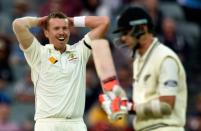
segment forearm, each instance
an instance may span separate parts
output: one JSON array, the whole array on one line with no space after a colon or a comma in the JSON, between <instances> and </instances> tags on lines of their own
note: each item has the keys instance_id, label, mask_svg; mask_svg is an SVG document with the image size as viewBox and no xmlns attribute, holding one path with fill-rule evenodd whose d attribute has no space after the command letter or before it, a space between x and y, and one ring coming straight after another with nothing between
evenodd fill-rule
<instances>
[{"instance_id":1,"label":"forearm","mask_svg":"<svg viewBox=\"0 0 201 131\"><path fill-rule=\"evenodd\" d=\"M19 42L22 46L25 50L26 49L30 46L33 41L34 37L30 31L29 30L30 28L35 27L38 25L41 19L36 17L24 17L16 19L13 22L13 30Z\"/></svg>"},{"instance_id":2,"label":"forearm","mask_svg":"<svg viewBox=\"0 0 201 131\"><path fill-rule=\"evenodd\" d=\"M39 22L39 18L35 17L24 17L16 19L15 19L13 23L13 28L15 32L25 30L30 28L35 27L37 26Z\"/></svg>"},{"instance_id":3,"label":"forearm","mask_svg":"<svg viewBox=\"0 0 201 131\"><path fill-rule=\"evenodd\" d=\"M108 17L106 16L80 16L78 17L70 17L68 18L70 25L70 26L79 27L87 27L91 29L91 31L89 33L90 38L93 39L97 39L102 38L104 37L106 32L107 32L109 25L110 22Z\"/></svg>"},{"instance_id":4,"label":"forearm","mask_svg":"<svg viewBox=\"0 0 201 131\"><path fill-rule=\"evenodd\" d=\"M99 27L103 27L107 29L109 25L109 18L106 16L86 16L85 19L85 23L86 27L93 29Z\"/></svg>"},{"instance_id":5,"label":"forearm","mask_svg":"<svg viewBox=\"0 0 201 131\"><path fill-rule=\"evenodd\" d=\"M86 27L88 27L92 29L89 33L91 39L97 39L105 37L106 33L108 30L110 21L108 17L106 16L90 16L86 17Z\"/></svg>"},{"instance_id":6,"label":"forearm","mask_svg":"<svg viewBox=\"0 0 201 131\"><path fill-rule=\"evenodd\" d=\"M148 101L148 102L136 105L135 104L135 109L138 116L141 117L152 118L159 117L159 118L164 116L166 115L170 115L172 111L171 105L168 104L168 103L161 101L158 99L153 99L155 100Z\"/></svg>"}]
</instances>

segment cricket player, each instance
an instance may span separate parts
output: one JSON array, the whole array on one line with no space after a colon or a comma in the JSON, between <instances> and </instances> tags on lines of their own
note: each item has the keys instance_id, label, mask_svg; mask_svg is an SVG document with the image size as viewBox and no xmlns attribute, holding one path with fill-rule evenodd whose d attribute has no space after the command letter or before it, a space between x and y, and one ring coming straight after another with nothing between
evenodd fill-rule
<instances>
[{"instance_id":1,"label":"cricket player","mask_svg":"<svg viewBox=\"0 0 201 131\"><path fill-rule=\"evenodd\" d=\"M84 107L85 103L85 86L86 64L91 53L91 41L97 39L102 38L105 34L108 28L109 22L109 18L105 16L90 16L68 17L61 12L51 12L48 16L40 17L29 17L29 16L16 19L13 22L13 29L22 50L31 69L32 76L32 80L34 84L35 96L35 110L36 108L35 117L35 131L87 131L87 128L83 120ZM72 45L68 45L68 41L70 36L70 28L73 27L87 27L92 30L86 34L83 39ZM42 45L40 43L35 36L31 33L29 29L37 26L43 27L45 36L48 38L50 44Z\"/></svg>"},{"instance_id":2,"label":"cricket player","mask_svg":"<svg viewBox=\"0 0 201 131\"><path fill-rule=\"evenodd\" d=\"M182 64L178 56L172 50L161 43L154 35L154 28L153 23L151 18L145 10L139 7L129 7L118 17L117 24L117 29L113 32L120 34L119 40L132 50L134 59L133 66L133 107L132 109L136 112L136 116L133 122L133 125L136 131L184 131L184 127L186 118L187 95L186 78L185 72ZM111 108L113 106L106 106Z\"/></svg>"}]
</instances>

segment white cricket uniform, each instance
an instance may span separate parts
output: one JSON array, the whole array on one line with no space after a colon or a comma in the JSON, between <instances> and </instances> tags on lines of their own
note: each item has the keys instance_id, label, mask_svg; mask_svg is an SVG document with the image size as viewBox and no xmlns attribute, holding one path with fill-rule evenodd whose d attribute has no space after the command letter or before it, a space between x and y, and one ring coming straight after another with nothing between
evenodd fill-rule
<instances>
[{"instance_id":1,"label":"white cricket uniform","mask_svg":"<svg viewBox=\"0 0 201 131\"><path fill-rule=\"evenodd\" d=\"M143 56L140 56L137 51L135 55L135 60L133 64L133 74L134 79L133 88L134 88L133 93L133 100L135 104L140 104L148 102L161 96L176 96L176 99L174 108L172 111L171 115L167 116L163 116L160 118L142 118L138 116L138 111L136 117L133 122L136 131L184 131L185 120L186 116L187 96L186 78L184 69L179 59L175 53L164 45L158 42L156 37L153 42L149 48Z\"/></svg>"},{"instance_id":2,"label":"white cricket uniform","mask_svg":"<svg viewBox=\"0 0 201 131\"><path fill-rule=\"evenodd\" d=\"M36 131L87 131L85 123L84 125L83 117L85 102L85 85L86 65L91 52L88 46L91 44L91 40L87 34L82 40L77 43L73 45L66 45L66 51L62 54L54 48L53 44L48 44L44 46L41 45L35 37L29 49L23 50L27 61L31 69L32 76L32 80L34 84L35 95L36 97L35 102L36 102L35 106L36 110L35 115L35 119L36 123L35 128ZM52 63L49 58L53 58L57 62Z\"/></svg>"}]
</instances>

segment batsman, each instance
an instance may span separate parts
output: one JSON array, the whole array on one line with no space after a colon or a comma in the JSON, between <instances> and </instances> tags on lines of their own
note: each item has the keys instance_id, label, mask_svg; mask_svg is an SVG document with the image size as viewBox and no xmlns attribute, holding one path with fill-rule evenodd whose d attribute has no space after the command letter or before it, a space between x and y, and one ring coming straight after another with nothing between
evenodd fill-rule
<instances>
[{"instance_id":1,"label":"batsman","mask_svg":"<svg viewBox=\"0 0 201 131\"><path fill-rule=\"evenodd\" d=\"M133 53L133 101L132 103L128 102L125 93L120 86L114 72L110 71L114 69L106 70L114 67L106 67L113 64L108 62L109 56L104 56L105 61L100 64L96 64L104 71L98 72L101 77L104 94L100 96L100 101L104 110L108 115L110 119L118 119L131 112L135 112L135 116L133 122L133 126L136 131L184 131L184 128L186 120L187 96L187 91L186 76L184 68L177 54L158 40L158 38L154 36L154 27L153 22L150 16L142 7L129 7L121 13L117 20L117 29L113 32L119 34L119 41L130 49ZM95 64L98 63L95 59Z\"/></svg>"}]
</instances>

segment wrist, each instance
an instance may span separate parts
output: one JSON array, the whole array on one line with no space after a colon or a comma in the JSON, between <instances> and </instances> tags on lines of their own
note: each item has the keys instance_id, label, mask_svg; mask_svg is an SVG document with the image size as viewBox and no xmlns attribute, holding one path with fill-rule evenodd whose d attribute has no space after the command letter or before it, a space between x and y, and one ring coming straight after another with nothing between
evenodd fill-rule
<instances>
[{"instance_id":1,"label":"wrist","mask_svg":"<svg viewBox=\"0 0 201 131\"><path fill-rule=\"evenodd\" d=\"M119 82L118 81L116 77L117 76L113 76L108 78L107 79L102 81L103 85L103 89L106 91L113 91L114 86L117 85L118 85Z\"/></svg>"},{"instance_id":2,"label":"wrist","mask_svg":"<svg viewBox=\"0 0 201 131\"><path fill-rule=\"evenodd\" d=\"M29 16L21 18L22 22L22 24L23 22L25 26L29 28L36 27L38 25L39 19L38 17L32 17Z\"/></svg>"},{"instance_id":3,"label":"wrist","mask_svg":"<svg viewBox=\"0 0 201 131\"><path fill-rule=\"evenodd\" d=\"M47 29L47 20L48 16L42 16L44 17L37 18L37 25L35 26L45 27L43 28Z\"/></svg>"},{"instance_id":4,"label":"wrist","mask_svg":"<svg viewBox=\"0 0 201 131\"><path fill-rule=\"evenodd\" d=\"M85 23L85 17L87 16L76 16L78 17L74 17L73 20L74 27L85 27L86 26Z\"/></svg>"}]
</instances>

